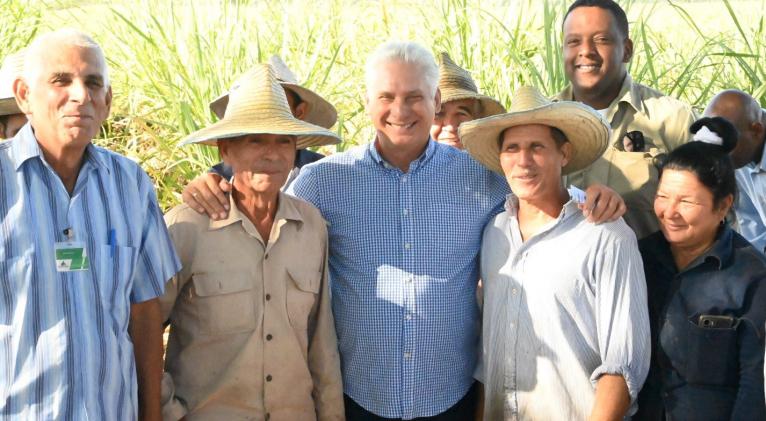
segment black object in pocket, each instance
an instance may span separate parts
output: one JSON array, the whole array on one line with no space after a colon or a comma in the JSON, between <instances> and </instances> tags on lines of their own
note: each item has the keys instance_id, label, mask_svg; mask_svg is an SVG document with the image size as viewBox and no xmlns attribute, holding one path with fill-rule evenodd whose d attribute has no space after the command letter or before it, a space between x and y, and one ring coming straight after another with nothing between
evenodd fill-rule
<instances>
[{"instance_id":1,"label":"black object in pocket","mask_svg":"<svg viewBox=\"0 0 766 421\"><path fill-rule=\"evenodd\" d=\"M717 328L699 326L699 317L695 317L688 321L688 342L689 346L685 377L689 384L720 386L736 386L738 382L738 365L737 322L731 327Z\"/></svg>"}]
</instances>

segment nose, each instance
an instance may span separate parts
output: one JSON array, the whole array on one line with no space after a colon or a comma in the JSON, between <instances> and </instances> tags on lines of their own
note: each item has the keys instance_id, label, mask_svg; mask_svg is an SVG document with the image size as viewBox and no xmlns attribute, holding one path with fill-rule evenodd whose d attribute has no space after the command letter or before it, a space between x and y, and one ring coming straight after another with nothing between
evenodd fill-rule
<instances>
[{"instance_id":1,"label":"nose","mask_svg":"<svg viewBox=\"0 0 766 421\"><path fill-rule=\"evenodd\" d=\"M82 104L86 103L91 99L90 92L88 88L83 81L79 80L74 80L69 87L69 100L75 102Z\"/></svg>"},{"instance_id":2,"label":"nose","mask_svg":"<svg viewBox=\"0 0 766 421\"><path fill-rule=\"evenodd\" d=\"M402 117L407 117L410 111L410 107L405 98L396 98L391 104L390 112L394 120L395 119L399 119Z\"/></svg>"},{"instance_id":3,"label":"nose","mask_svg":"<svg viewBox=\"0 0 766 421\"><path fill-rule=\"evenodd\" d=\"M595 43L590 39L585 39L580 43L580 47L578 55L582 57L593 56L596 52Z\"/></svg>"},{"instance_id":4,"label":"nose","mask_svg":"<svg viewBox=\"0 0 766 421\"><path fill-rule=\"evenodd\" d=\"M528 167L532 165L533 161L532 156L532 150L525 148L520 150L517 156L517 165L524 167Z\"/></svg>"}]
</instances>

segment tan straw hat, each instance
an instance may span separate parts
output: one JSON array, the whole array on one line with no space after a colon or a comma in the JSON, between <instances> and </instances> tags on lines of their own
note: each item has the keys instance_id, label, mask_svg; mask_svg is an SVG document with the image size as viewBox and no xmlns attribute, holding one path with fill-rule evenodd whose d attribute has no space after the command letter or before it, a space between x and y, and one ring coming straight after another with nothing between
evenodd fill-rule
<instances>
[{"instance_id":1,"label":"tan straw hat","mask_svg":"<svg viewBox=\"0 0 766 421\"><path fill-rule=\"evenodd\" d=\"M459 128L459 135L467 151L479 162L492 171L503 174L499 159L499 142L501 133L508 128L522 125L539 124L555 127L562 131L572 146L572 154L568 163L562 170L563 175L586 168L602 155L606 150L611 129L601 115L590 107L579 102L567 101L553 102L544 96L535 87L520 87L513 96L511 108L508 113L462 123Z\"/></svg>"},{"instance_id":2,"label":"tan straw hat","mask_svg":"<svg viewBox=\"0 0 766 421\"><path fill-rule=\"evenodd\" d=\"M229 102L222 120L191 134L181 141L181 146L197 142L216 146L217 140L255 134L297 135L297 149L309 147L340 143L339 137L327 129L295 118L291 113L284 90L277 80L272 67L267 64L260 64L247 73L230 92Z\"/></svg>"},{"instance_id":3,"label":"tan straw hat","mask_svg":"<svg viewBox=\"0 0 766 421\"><path fill-rule=\"evenodd\" d=\"M7 56L0 69L0 115L9 115L22 113L17 104L15 98L13 91L13 83L15 79L23 73L24 56L23 51Z\"/></svg>"},{"instance_id":4,"label":"tan straw hat","mask_svg":"<svg viewBox=\"0 0 766 421\"><path fill-rule=\"evenodd\" d=\"M506 111L502 104L491 97L479 94L477 87L469 72L455 64L446 52L440 53L439 74L439 89L441 93L441 102L444 103L452 101L467 99L477 99L480 105L480 113L478 118L481 118L502 113Z\"/></svg>"},{"instance_id":5,"label":"tan straw hat","mask_svg":"<svg viewBox=\"0 0 766 421\"><path fill-rule=\"evenodd\" d=\"M303 120L316 125L329 129L337 122L337 111L333 105L316 93L298 84L296 77L280 57L275 55L270 58L269 63L273 68L275 72L277 80L281 83L283 87L292 91L300 97L302 101L307 104L307 110ZM229 99L229 94L225 93L214 100L209 104L211 111L220 118L222 118L226 109ZM240 79L246 76L250 72L245 72L234 84L233 89L240 83Z\"/></svg>"}]
</instances>

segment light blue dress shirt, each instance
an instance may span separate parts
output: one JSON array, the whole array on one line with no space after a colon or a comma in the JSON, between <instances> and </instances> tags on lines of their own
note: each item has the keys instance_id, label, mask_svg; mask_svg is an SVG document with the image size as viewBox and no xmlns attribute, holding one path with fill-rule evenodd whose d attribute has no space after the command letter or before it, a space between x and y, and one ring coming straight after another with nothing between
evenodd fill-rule
<instances>
[{"instance_id":1,"label":"light blue dress shirt","mask_svg":"<svg viewBox=\"0 0 766 421\"><path fill-rule=\"evenodd\" d=\"M304 167L292 186L294 194L314 204L328 222L332 301L339 343L345 393L364 408L382 417L411 419L436 415L448 409L463 397L473 383L472 375L477 359L480 314L476 298L478 275L478 256L483 226L498 213L509 190L505 180L481 166L467 154L430 140L425 152L404 172L388 164L379 154L373 142Z\"/></svg>"},{"instance_id":2,"label":"light blue dress shirt","mask_svg":"<svg viewBox=\"0 0 766 421\"><path fill-rule=\"evenodd\" d=\"M735 211L740 234L751 243L762 253L766 253L766 147L759 163L751 163L735 171L739 192L738 199L735 205Z\"/></svg>"},{"instance_id":3,"label":"light blue dress shirt","mask_svg":"<svg viewBox=\"0 0 766 421\"><path fill-rule=\"evenodd\" d=\"M164 284L180 267L162 218L150 179L135 163L126 158L89 144L71 198L58 176L45 160L29 123L12 139L0 144L0 331L0 419L129 420L137 418L137 378L132 342L128 332L130 304L146 301L162 294ZM71 230L72 240L84 243L90 262L89 271L57 272L53 244L67 240L64 230Z\"/></svg>"}]
</instances>

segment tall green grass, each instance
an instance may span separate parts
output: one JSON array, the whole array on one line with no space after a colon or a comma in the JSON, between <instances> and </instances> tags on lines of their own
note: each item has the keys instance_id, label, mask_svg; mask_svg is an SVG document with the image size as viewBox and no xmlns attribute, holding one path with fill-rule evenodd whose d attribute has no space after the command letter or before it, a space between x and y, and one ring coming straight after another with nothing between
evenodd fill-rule
<instances>
[{"instance_id":1,"label":"tall green grass","mask_svg":"<svg viewBox=\"0 0 766 421\"><path fill-rule=\"evenodd\" d=\"M3 55L22 47L38 31L64 26L78 26L94 35L107 52L115 93L113 116L98 142L138 160L156 181L160 200L164 208L177 203L183 184L218 159L215 149L192 146L177 149L176 144L183 136L215 120L206 103L223 91L240 72L279 53L306 85L327 97L339 109L339 122L335 129L345 141L338 147L321 150L329 154L369 140L373 134L364 110L363 60L379 43L391 39L414 39L437 51L446 51L473 74L482 90L508 104L516 87L535 84L551 96L567 85L561 58L561 20L570 0L384 0L306 0L251 2L239 0L178 1L124 0L100 3L50 0L42 3L29 3L19 0L0 0L0 16L13 16L0 27L0 51ZM636 50L629 68L635 80L675 96L701 109L717 90L734 87L750 91L766 106L766 39L763 0L682 1L678 0L656 1L634 0L620 2L627 9Z\"/></svg>"}]
</instances>

